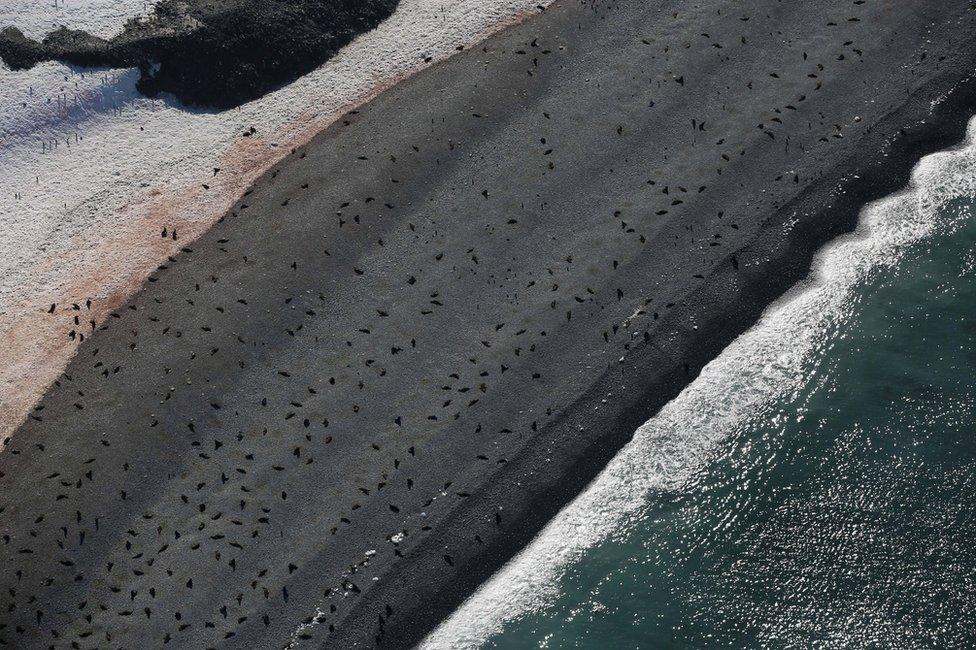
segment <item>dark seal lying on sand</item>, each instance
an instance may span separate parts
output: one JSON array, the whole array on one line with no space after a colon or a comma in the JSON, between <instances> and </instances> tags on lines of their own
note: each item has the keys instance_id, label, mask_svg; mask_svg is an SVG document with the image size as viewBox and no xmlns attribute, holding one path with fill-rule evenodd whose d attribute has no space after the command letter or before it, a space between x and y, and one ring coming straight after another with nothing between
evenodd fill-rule
<instances>
[{"instance_id":1,"label":"dark seal lying on sand","mask_svg":"<svg viewBox=\"0 0 976 650\"><path fill-rule=\"evenodd\" d=\"M147 19L130 19L120 34L108 40L62 26L39 42L28 39L13 25L0 32L0 58L14 69L27 69L42 61L57 60L84 66L139 67L142 74L137 88L151 97L165 91L172 94L185 104L225 109L252 100L315 69L358 35L374 28L394 12L400 0L161 0Z\"/></svg>"},{"instance_id":2,"label":"dark seal lying on sand","mask_svg":"<svg viewBox=\"0 0 976 650\"><path fill-rule=\"evenodd\" d=\"M260 180L212 230L160 267L141 292L82 344L74 361L0 454L0 641L14 648L77 647L402 648L415 644L582 489L642 424L807 271L816 249L855 226L861 206L904 185L918 157L959 141L976 106L974 13L966 3L904 0L578 2L569 0L397 86L327 130Z\"/></svg>"}]
</instances>

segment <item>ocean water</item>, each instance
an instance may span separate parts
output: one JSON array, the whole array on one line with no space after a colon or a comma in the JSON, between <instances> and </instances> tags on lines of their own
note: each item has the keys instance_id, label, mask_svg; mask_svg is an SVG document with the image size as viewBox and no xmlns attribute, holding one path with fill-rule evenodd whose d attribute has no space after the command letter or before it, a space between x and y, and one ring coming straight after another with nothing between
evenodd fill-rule
<instances>
[{"instance_id":1,"label":"ocean water","mask_svg":"<svg viewBox=\"0 0 976 650\"><path fill-rule=\"evenodd\" d=\"M782 647L972 647L976 642L976 367L976 201L961 201L947 208L968 215L959 229L916 245L893 270L859 286L851 297L852 312L826 349L809 362L810 381L720 443L712 459L678 489L651 492L637 524L592 549L561 578L559 598L543 610L511 623L484 645L491 648Z\"/></svg>"},{"instance_id":2,"label":"ocean water","mask_svg":"<svg viewBox=\"0 0 976 650\"><path fill-rule=\"evenodd\" d=\"M426 648L454 648L967 647L976 645L976 339L976 153L971 122L968 141L955 150L929 156L916 167L909 189L865 209L857 232L820 252L809 280L768 310L760 322L728 347L680 396L644 425L604 472L527 547L426 639Z\"/></svg>"}]
</instances>

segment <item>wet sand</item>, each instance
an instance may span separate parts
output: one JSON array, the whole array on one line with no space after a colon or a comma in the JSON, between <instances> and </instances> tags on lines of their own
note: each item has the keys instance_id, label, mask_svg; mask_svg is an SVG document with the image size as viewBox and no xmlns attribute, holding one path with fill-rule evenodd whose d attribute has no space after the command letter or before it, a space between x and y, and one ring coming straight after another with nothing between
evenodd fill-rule
<instances>
[{"instance_id":1,"label":"wet sand","mask_svg":"<svg viewBox=\"0 0 976 650\"><path fill-rule=\"evenodd\" d=\"M916 159L960 139L974 103L972 12L953 3L823 3L787 8L776 2L702 3L565 2L396 87L324 132L259 181L220 223L158 270L139 294L84 343L65 374L0 454L1 639L14 647L172 644L176 647L406 647L415 643L574 496L641 424L805 272L817 247L854 226L860 206L903 185Z\"/></svg>"}]
</instances>

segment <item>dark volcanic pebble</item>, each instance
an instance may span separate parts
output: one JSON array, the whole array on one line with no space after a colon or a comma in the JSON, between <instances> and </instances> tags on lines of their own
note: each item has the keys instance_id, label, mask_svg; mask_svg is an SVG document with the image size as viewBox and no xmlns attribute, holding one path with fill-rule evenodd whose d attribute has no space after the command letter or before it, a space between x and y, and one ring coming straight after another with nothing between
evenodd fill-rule
<instances>
[{"instance_id":1,"label":"dark volcanic pebble","mask_svg":"<svg viewBox=\"0 0 976 650\"><path fill-rule=\"evenodd\" d=\"M167 91L186 104L226 109L256 98L315 69L360 33L373 29L394 12L400 0L162 0L147 20L131 20L119 35L107 40L64 27L52 32L39 43L26 38L14 25L0 31L0 58L15 70L29 68L37 63L53 59L84 66L139 67L142 73L137 88L150 96Z\"/></svg>"},{"instance_id":2,"label":"dark volcanic pebble","mask_svg":"<svg viewBox=\"0 0 976 650\"><path fill-rule=\"evenodd\" d=\"M804 273L819 246L854 227L861 205L903 186L918 156L959 141L976 102L974 16L966 3L923 0L793 2L720 0L565 3L399 85L329 129L266 176L208 233L161 267L142 291L81 346L77 357L0 456L0 639L10 647L235 647L409 647L535 534L667 400Z\"/></svg>"}]
</instances>

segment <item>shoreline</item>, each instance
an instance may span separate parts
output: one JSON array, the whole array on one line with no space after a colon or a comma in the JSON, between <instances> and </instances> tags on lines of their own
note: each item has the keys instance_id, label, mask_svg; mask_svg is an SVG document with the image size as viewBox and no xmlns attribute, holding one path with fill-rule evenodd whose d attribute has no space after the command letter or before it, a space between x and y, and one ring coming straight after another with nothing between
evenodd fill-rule
<instances>
[{"instance_id":1,"label":"shoreline","mask_svg":"<svg viewBox=\"0 0 976 650\"><path fill-rule=\"evenodd\" d=\"M633 112L614 114L608 94L623 105L632 89L627 65L609 46L630 47L637 59L645 52L630 29L641 8L585 9L565 3L393 88L260 180L248 198L133 298L109 331L86 341L66 376L43 400L43 419L29 422L0 459L0 493L19 504L2 531L12 533L15 546L53 543L59 526L101 514L84 547L46 551L51 557L68 555L85 577L42 586L43 555L0 552L31 584L17 597L37 599L55 614L64 637L108 630L130 641L158 639L172 624L118 621L116 612L126 605L93 580L105 562L137 571L157 611L187 606L198 625L183 631L183 643L405 647L417 642L581 490L638 428L803 275L820 245L853 228L862 204L899 188L919 157L961 137L976 97L972 76L961 91L935 107L944 124L907 129L907 137L893 141L885 157L877 153L905 125L929 115L929 103L973 69L973 43L941 51L954 56L940 73L924 67L928 95L919 92L912 69L871 94L859 85L872 71L829 80L817 107L855 133L846 140L824 137L826 153L802 157L781 148L783 133L756 131L752 114L724 116L743 153L732 152L729 175L704 166L719 156L702 148L720 137L688 107L724 108L716 59L698 53L663 65L669 73L633 102ZM30 489L57 462L68 476L83 475L89 454L98 477L52 491ZM168 580L161 572L170 561L156 547L161 528L198 588L184 587L187 575ZM878 97L892 103L863 119L842 121L837 106ZM269 595L224 603L232 615L210 611L252 579ZM796 187L778 188L768 179L777 166L798 160ZM92 623L63 605L82 598L107 604ZM207 513L261 506L270 525L237 513L216 520ZM911 44L893 51L873 41L875 67L886 54L907 61ZM635 214L664 199L673 213L658 220ZM628 159L663 156L655 176L645 166L622 169ZM769 197L751 198L730 177L770 191ZM247 540L231 516L245 519L259 534ZM675 39L699 33L704 10ZM109 452L78 432L101 431ZM233 569L209 560L213 552L236 559ZM138 482L114 474L123 466L137 468ZM760 91L794 98L767 79ZM915 92L907 103L896 98L900 82ZM781 29L805 24L800 7ZM666 130L671 114L691 133ZM117 547L130 529L137 551ZM130 579L118 573L103 578L124 587ZM118 362L121 379L100 373ZM25 539L24 529L39 529L38 541Z\"/></svg>"},{"instance_id":2,"label":"shoreline","mask_svg":"<svg viewBox=\"0 0 976 650\"><path fill-rule=\"evenodd\" d=\"M555 620L546 613L550 607L567 609L563 599L576 600L563 589L563 581L577 582L576 571L593 563L592 554L606 556L604 546L616 546L618 538L633 538L632 527L648 524L645 508L663 508L669 498L691 498L700 491L697 477L710 474L710 461L725 458L719 450L739 450L728 443L743 430L755 430L754 422L770 422L780 403L817 382L807 372L815 368L818 378L836 340L835 326L850 331L848 320L860 307L849 303L852 295L864 295L861 284L882 280L886 274L905 270L905 258L929 247L933 238L957 237L958 216L945 221L943 214L952 203L976 195L976 185L971 178L976 140L976 119L972 117L963 143L924 158L913 168L908 186L862 208L855 230L831 240L814 255L809 274L766 308L757 322L726 347L680 394L639 427L633 437L584 490L557 513L531 541L482 584L417 646L424 650L474 648L499 635L510 637L509 625L526 633L523 617Z\"/></svg>"},{"instance_id":3,"label":"shoreline","mask_svg":"<svg viewBox=\"0 0 976 650\"><path fill-rule=\"evenodd\" d=\"M911 169L926 155L952 149L964 139L966 126L976 113L976 75L950 91L949 99L927 115L938 123L915 130L908 136L895 138L888 164L882 164L874 157L842 165L847 171L833 180L845 196L837 210L831 208L805 217L796 225L813 229L818 217L830 224L819 248L808 249L809 241L819 241L825 232L802 244L793 239L789 253L796 256L790 261L767 259L766 263L778 273L764 274L761 281L746 287L756 294L748 304L748 310L729 321L730 310L703 315L702 339L684 341L685 348L704 351L691 357L692 377L686 381L677 378L682 374L674 367L669 375L655 378L656 386L647 392L644 404L633 404L622 419L598 433L599 440L581 451L570 451L568 455L580 455L576 461L563 461L570 469L549 478L548 484L536 490L545 496L528 505L534 512L522 522L525 528L507 537L489 557L479 556L477 566L458 573L462 586L442 587L443 593L450 594L445 602L435 602L426 613L416 614L417 625L406 632L403 642L390 647L413 647L428 635L487 580L514 558L572 499L579 495L642 425L697 378L697 373L720 354L726 345L757 323L765 311L795 290L802 290L815 255L840 237L854 233L862 208L906 188ZM618 378L609 378L588 396L581 398L565 429L572 429L587 418L584 413L603 392L627 388ZM553 462L554 447L534 450L536 457L520 456L520 479L535 474L532 468ZM484 490L497 502L514 503L503 495L518 478L496 477ZM810 197L784 209L784 215L795 207L825 199L829 193L814 189ZM910 110L891 115L889 126L905 123L899 119L918 120L920 114ZM627 361L620 374L642 372L639 362ZM923 104L941 94L942 86L929 95L915 98ZM414 557L414 562L426 562L428 568L437 562L431 557ZM765 255L761 250L742 249L736 254ZM824 218L828 212L840 212L841 218ZM719 302L722 298L714 296L701 302ZM780 227L792 219L783 219L775 225ZM452 532L463 526L455 521ZM594 456L582 457L586 452L594 452Z\"/></svg>"}]
</instances>

